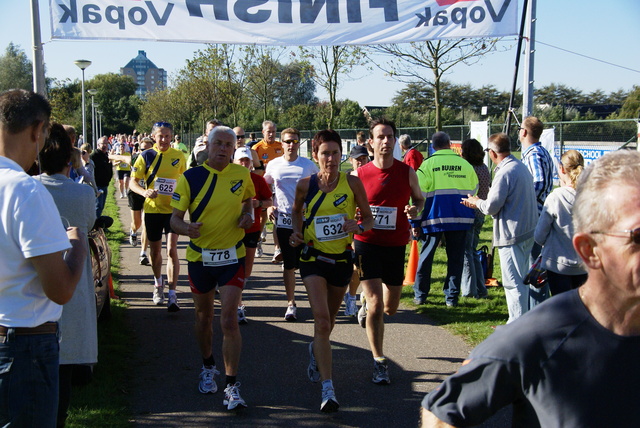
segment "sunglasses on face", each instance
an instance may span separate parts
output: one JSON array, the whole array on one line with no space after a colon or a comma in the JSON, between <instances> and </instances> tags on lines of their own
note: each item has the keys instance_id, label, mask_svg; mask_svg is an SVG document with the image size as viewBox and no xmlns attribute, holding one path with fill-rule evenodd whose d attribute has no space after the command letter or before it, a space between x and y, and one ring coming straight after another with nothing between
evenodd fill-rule
<instances>
[{"instance_id":1,"label":"sunglasses on face","mask_svg":"<svg viewBox=\"0 0 640 428\"><path fill-rule=\"evenodd\" d=\"M295 139L291 140L286 140L282 141L282 143L291 144L298 144L299 142L299 140Z\"/></svg>"},{"instance_id":2,"label":"sunglasses on face","mask_svg":"<svg viewBox=\"0 0 640 428\"><path fill-rule=\"evenodd\" d=\"M167 122L157 122L152 126L157 127L165 127L171 129L173 129L173 125Z\"/></svg>"},{"instance_id":3,"label":"sunglasses on face","mask_svg":"<svg viewBox=\"0 0 640 428\"><path fill-rule=\"evenodd\" d=\"M86 155L88 153L86 151L82 151L81 153L82 155Z\"/></svg>"},{"instance_id":4,"label":"sunglasses on face","mask_svg":"<svg viewBox=\"0 0 640 428\"><path fill-rule=\"evenodd\" d=\"M614 231L609 232L601 231L592 231L589 233L596 234L601 234L620 237L628 237L631 241L637 245L640 245L640 227L632 230Z\"/></svg>"},{"instance_id":5,"label":"sunglasses on face","mask_svg":"<svg viewBox=\"0 0 640 428\"><path fill-rule=\"evenodd\" d=\"M237 139L241 139L245 138L245 137L244 133L243 135L236 135Z\"/></svg>"}]
</instances>

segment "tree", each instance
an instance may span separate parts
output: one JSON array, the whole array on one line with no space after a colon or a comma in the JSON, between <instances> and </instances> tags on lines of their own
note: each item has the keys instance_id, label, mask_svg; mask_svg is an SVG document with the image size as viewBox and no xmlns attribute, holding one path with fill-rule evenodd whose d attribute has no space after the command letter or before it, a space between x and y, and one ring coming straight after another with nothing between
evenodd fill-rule
<instances>
[{"instance_id":1,"label":"tree","mask_svg":"<svg viewBox=\"0 0 640 428\"><path fill-rule=\"evenodd\" d=\"M95 102L99 104L99 108L103 113L103 134L118 133L131 133L135 128L140 116L140 107L142 103L139 97L135 95L137 84L131 77L112 73L108 73L95 76L84 85L88 88L98 90L95 96ZM90 99L86 106L90 108L91 104ZM90 109L87 117L91 118L91 111Z\"/></svg>"},{"instance_id":2,"label":"tree","mask_svg":"<svg viewBox=\"0 0 640 428\"><path fill-rule=\"evenodd\" d=\"M24 51L17 45L10 42L5 51L4 55L0 57L0 92L10 89L18 89L33 90L33 76L32 63L27 57Z\"/></svg>"},{"instance_id":3,"label":"tree","mask_svg":"<svg viewBox=\"0 0 640 428\"><path fill-rule=\"evenodd\" d=\"M274 89L282 68L279 59L284 50L280 48L265 46L250 45L245 47L245 53L246 57L251 59L255 64L248 68L246 74L246 90L253 100L262 111L263 120L275 120L275 117L269 117L270 107L275 107L275 96Z\"/></svg>"},{"instance_id":4,"label":"tree","mask_svg":"<svg viewBox=\"0 0 640 428\"><path fill-rule=\"evenodd\" d=\"M337 102L337 92L343 80L348 77L355 67L362 64L365 58L364 52L360 47L346 46L336 46L302 47L301 45L300 50L302 57L308 60L312 64L313 70L313 77L317 85L325 89L329 97L329 115L327 123L328 128L333 128L338 109Z\"/></svg>"},{"instance_id":5,"label":"tree","mask_svg":"<svg viewBox=\"0 0 640 428\"><path fill-rule=\"evenodd\" d=\"M408 83L420 82L432 88L435 111L435 125L437 130L442 130L441 117L442 105L441 84L444 75L457 65L463 63L469 65L476 62L485 54L495 50L496 39L461 39L457 40L444 40L420 42L413 42L406 44L394 44L374 46L370 48L372 53L381 53L398 59L401 61L379 61L372 57L372 62L382 70L389 74L395 80ZM431 70L431 76L425 73L425 69Z\"/></svg>"},{"instance_id":6,"label":"tree","mask_svg":"<svg viewBox=\"0 0 640 428\"><path fill-rule=\"evenodd\" d=\"M575 104L584 103L586 99L583 93L578 89L569 87L563 84L557 84L553 83L535 90L535 103L538 104L557 105L562 104Z\"/></svg>"},{"instance_id":7,"label":"tree","mask_svg":"<svg viewBox=\"0 0 640 428\"><path fill-rule=\"evenodd\" d=\"M620 111L620 118L631 118L636 119L640 117L640 86L634 86L632 90L629 93Z\"/></svg>"},{"instance_id":8,"label":"tree","mask_svg":"<svg viewBox=\"0 0 640 428\"><path fill-rule=\"evenodd\" d=\"M309 63L301 61L293 61L282 66L275 83L275 89L274 93L275 101L279 108L285 111L296 105L312 105L317 104L318 100L315 94L316 86L312 76L312 69Z\"/></svg>"}]
</instances>

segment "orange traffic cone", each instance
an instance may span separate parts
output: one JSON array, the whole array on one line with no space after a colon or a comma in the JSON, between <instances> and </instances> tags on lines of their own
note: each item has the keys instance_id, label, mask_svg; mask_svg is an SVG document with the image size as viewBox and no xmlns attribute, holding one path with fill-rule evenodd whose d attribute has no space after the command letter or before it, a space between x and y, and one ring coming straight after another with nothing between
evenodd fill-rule
<instances>
[{"instance_id":1,"label":"orange traffic cone","mask_svg":"<svg viewBox=\"0 0 640 428\"><path fill-rule=\"evenodd\" d=\"M407 266L405 278L402 285L411 285L415 283L415 278L417 270L418 263L419 257L418 245L416 240L411 240L411 246L410 253Z\"/></svg>"}]
</instances>

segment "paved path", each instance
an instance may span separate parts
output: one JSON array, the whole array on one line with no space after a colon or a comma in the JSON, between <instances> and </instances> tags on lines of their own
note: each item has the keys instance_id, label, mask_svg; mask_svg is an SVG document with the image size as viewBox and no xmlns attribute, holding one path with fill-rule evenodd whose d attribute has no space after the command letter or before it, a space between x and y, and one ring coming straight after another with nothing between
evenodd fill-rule
<instances>
[{"instance_id":1,"label":"paved path","mask_svg":"<svg viewBox=\"0 0 640 428\"><path fill-rule=\"evenodd\" d=\"M286 427L416 427L420 403L426 392L433 390L443 378L457 369L470 350L468 345L410 308L401 307L395 316L386 318L385 352L390 361L391 386L378 386L371 382L372 362L365 331L353 318L346 318L340 311L332 337L334 385L341 406L338 413L327 415L320 412L321 386L310 382L305 374L308 361L307 347L313 335L313 321L303 285L299 279L296 289L299 321L292 323L283 320L286 304L280 266L271 263L272 245L265 245L265 256L256 260L253 275L243 293L249 324L241 326L243 349L238 380L242 383L241 392L249 407L238 414L227 411L222 405L224 376L218 378L219 391L212 395L201 395L197 388L201 362L193 331L194 312L187 281L187 267L183 257L188 240L181 238L178 249L182 259L178 290L178 296L182 311L169 314L165 307L154 306L151 301L153 279L151 267L138 265L139 250L126 243L122 245L122 270L120 278L124 299L129 306L127 317L137 344L132 363L135 367L131 388L133 421L136 426L163 427ZM216 318L214 322L214 355L219 368L222 364L219 319L219 302L216 301ZM122 222L128 234L130 218L125 199L118 199ZM508 426L504 422L485 426Z\"/></svg>"}]
</instances>

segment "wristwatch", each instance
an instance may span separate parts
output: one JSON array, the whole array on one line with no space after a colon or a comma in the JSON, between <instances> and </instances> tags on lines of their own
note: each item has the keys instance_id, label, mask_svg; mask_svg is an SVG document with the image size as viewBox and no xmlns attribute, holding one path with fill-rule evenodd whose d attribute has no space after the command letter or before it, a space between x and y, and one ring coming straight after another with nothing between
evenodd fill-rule
<instances>
[{"instance_id":1,"label":"wristwatch","mask_svg":"<svg viewBox=\"0 0 640 428\"><path fill-rule=\"evenodd\" d=\"M365 231L364 226L362 224L358 224L358 228L360 229L360 233L364 233Z\"/></svg>"},{"instance_id":2,"label":"wristwatch","mask_svg":"<svg viewBox=\"0 0 640 428\"><path fill-rule=\"evenodd\" d=\"M259 200L259 207L263 207L263 201L261 200Z\"/></svg>"}]
</instances>

